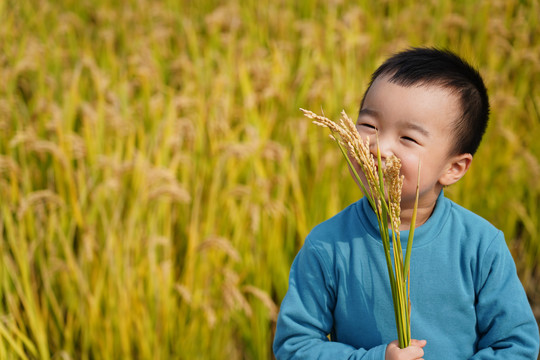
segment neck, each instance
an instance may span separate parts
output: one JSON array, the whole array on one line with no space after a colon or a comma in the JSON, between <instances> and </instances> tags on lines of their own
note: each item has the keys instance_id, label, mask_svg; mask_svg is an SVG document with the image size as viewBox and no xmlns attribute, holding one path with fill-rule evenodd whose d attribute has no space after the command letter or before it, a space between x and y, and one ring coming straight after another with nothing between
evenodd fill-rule
<instances>
[{"instance_id":1,"label":"neck","mask_svg":"<svg viewBox=\"0 0 540 360\"><path fill-rule=\"evenodd\" d=\"M423 224L429 219L433 212L440 194L441 189L438 190L431 193L426 194L420 197L418 204L415 225L415 229ZM412 205L407 203L402 203L401 214L401 223L400 230L409 230L412 220L414 209L414 201Z\"/></svg>"},{"instance_id":2,"label":"neck","mask_svg":"<svg viewBox=\"0 0 540 360\"><path fill-rule=\"evenodd\" d=\"M435 206L435 202L430 205L426 206L418 206L416 217L415 228L419 227L427 221L433 212ZM413 208L407 208L401 210L401 221L400 230L409 230L412 222L413 212Z\"/></svg>"}]
</instances>

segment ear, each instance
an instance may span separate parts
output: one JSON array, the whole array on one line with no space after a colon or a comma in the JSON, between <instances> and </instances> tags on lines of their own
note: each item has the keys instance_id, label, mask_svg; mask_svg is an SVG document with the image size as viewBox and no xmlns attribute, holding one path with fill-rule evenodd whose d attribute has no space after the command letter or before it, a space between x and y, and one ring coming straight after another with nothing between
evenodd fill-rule
<instances>
[{"instance_id":1,"label":"ear","mask_svg":"<svg viewBox=\"0 0 540 360\"><path fill-rule=\"evenodd\" d=\"M444 186L448 186L454 184L463 177L468 170L472 162L472 155L469 153L466 153L453 156L449 159L446 169L443 173L439 179L440 184Z\"/></svg>"}]
</instances>

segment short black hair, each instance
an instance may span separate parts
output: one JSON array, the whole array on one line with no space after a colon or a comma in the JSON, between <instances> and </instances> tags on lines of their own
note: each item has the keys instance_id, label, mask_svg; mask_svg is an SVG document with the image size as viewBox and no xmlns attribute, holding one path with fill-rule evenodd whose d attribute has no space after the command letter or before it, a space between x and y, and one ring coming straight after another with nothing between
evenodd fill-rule
<instances>
[{"instance_id":1,"label":"short black hair","mask_svg":"<svg viewBox=\"0 0 540 360\"><path fill-rule=\"evenodd\" d=\"M478 71L463 59L449 50L433 48L409 48L390 57L372 74L371 80L362 100L361 109L367 93L376 79L381 76L389 76L389 81L404 87L419 85L439 85L457 95L460 103L462 112L461 117L455 121L455 134L456 142L451 154L469 153L474 155L486 130L489 116L489 101L487 91L483 80Z\"/></svg>"}]
</instances>

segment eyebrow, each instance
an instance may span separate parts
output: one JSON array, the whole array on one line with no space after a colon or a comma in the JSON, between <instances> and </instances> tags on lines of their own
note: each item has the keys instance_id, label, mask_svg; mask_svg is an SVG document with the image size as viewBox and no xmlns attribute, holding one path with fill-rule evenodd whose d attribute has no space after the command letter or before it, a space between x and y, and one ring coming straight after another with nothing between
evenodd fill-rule
<instances>
[{"instance_id":1,"label":"eyebrow","mask_svg":"<svg viewBox=\"0 0 540 360\"><path fill-rule=\"evenodd\" d=\"M366 115L374 117L379 117L379 113L377 111L367 108L362 108L359 113L359 118L362 115Z\"/></svg>"},{"instance_id":2,"label":"eyebrow","mask_svg":"<svg viewBox=\"0 0 540 360\"><path fill-rule=\"evenodd\" d=\"M430 137L430 132L423 127L413 122L409 121L402 121L401 120L400 125L407 129L408 129L419 132L421 134L426 137ZM362 108L359 113L358 118L363 115L372 116L370 117L378 118L380 117L380 113L375 110L367 108Z\"/></svg>"},{"instance_id":3,"label":"eyebrow","mask_svg":"<svg viewBox=\"0 0 540 360\"><path fill-rule=\"evenodd\" d=\"M404 121L403 123L404 127L411 130L416 131L423 135L425 137L429 137L430 135L429 131L428 131L423 127L419 125L408 121Z\"/></svg>"}]
</instances>

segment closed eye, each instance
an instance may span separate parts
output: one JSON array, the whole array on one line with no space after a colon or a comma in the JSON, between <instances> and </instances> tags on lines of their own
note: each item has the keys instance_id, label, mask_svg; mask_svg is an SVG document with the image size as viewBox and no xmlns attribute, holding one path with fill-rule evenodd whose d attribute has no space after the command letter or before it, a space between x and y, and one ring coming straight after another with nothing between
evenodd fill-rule
<instances>
[{"instance_id":1,"label":"closed eye","mask_svg":"<svg viewBox=\"0 0 540 360\"><path fill-rule=\"evenodd\" d=\"M418 142L414 139L410 137L406 136L403 136L402 139L408 141L418 144Z\"/></svg>"},{"instance_id":2,"label":"closed eye","mask_svg":"<svg viewBox=\"0 0 540 360\"><path fill-rule=\"evenodd\" d=\"M357 125L360 126L375 130L376 130L378 129L374 126L368 123L362 123Z\"/></svg>"}]
</instances>

